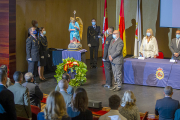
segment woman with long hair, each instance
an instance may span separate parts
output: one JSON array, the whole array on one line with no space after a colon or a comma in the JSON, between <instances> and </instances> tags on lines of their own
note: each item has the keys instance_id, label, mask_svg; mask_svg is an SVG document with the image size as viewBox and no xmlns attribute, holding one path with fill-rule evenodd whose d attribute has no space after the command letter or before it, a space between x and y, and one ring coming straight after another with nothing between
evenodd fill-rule
<instances>
[{"instance_id":1,"label":"woman with long hair","mask_svg":"<svg viewBox=\"0 0 180 120\"><path fill-rule=\"evenodd\" d=\"M88 99L87 94L84 88L77 88L73 96L72 103L71 101L71 106L67 108L67 112L69 116L69 118L70 116L72 120L93 120L92 112L89 110L88 109Z\"/></svg>"},{"instance_id":2,"label":"woman with long hair","mask_svg":"<svg viewBox=\"0 0 180 120\"><path fill-rule=\"evenodd\" d=\"M126 90L122 99L122 103L120 108L119 109L120 114L124 116L126 118L128 119L126 120L140 120L140 116L138 108L136 105L136 98L133 92L129 90L127 92Z\"/></svg>"},{"instance_id":3,"label":"woman with long hair","mask_svg":"<svg viewBox=\"0 0 180 120\"><path fill-rule=\"evenodd\" d=\"M151 58L156 58L158 55L158 46L156 38L153 36L153 32L151 28L149 28L148 30L147 28L146 34L147 35L143 38L140 49L140 53L142 57Z\"/></svg>"},{"instance_id":4,"label":"woman with long hair","mask_svg":"<svg viewBox=\"0 0 180 120\"><path fill-rule=\"evenodd\" d=\"M47 99L46 106L44 110L44 112L40 112L38 115L38 120L71 120L70 117L68 117L66 110L66 105L63 97L60 92L56 91L52 91L49 95Z\"/></svg>"}]
</instances>

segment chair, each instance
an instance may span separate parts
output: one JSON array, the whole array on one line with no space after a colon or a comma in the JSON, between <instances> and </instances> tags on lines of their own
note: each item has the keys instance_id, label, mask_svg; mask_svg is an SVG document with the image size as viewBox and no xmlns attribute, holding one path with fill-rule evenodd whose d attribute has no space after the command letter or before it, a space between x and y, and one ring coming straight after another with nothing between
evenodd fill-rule
<instances>
[{"instance_id":1,"label":"chair","mask_svg":"<svg viewBox=\"0 0 180 120\"><path fill-rule=\"evenodd\" d=\"M164 55L162 51L159 51L159 56L155 57L159 59L164 59Z\"/></svg>"},{"instance_id":2,"label":"chair","mask_svg":"<svg viewBox=\"0 0 180 120\"><path fill-rule=\"evenodd\" d=\"M142 119L143 120L147 120L148 115L148 111L147 113L146 111Z\"/></svg>"},{"instance_id":3,"label":"chair","mask_svg":"<svg viewBox=\"0 0 180 120\"><path fill-rule=\"evenodd\" d=\"M37 116L40 111L40 108L36 106L32 105L31 106L32 118L32 120L37 120Z\"/></svg>"},{"instance_id":4,"label":"chair","mask_svg":"<svg viewBox=\"0 0 180 120\"><path fill-rule=\"evenodd\" d=\"M27 118L17 117L17 120L30 120Z\"/></svg>"},{"instance_id":5,"label":"chair","mask_svg":"<svg viewBox=\"0 0 180 120\"><path fill-rule=\"evenodd\" d=\"M41 103L46 103L46 102L48 95L49 94L43 94L43 100L42 98Z\"/></svg>"}]
</instances>

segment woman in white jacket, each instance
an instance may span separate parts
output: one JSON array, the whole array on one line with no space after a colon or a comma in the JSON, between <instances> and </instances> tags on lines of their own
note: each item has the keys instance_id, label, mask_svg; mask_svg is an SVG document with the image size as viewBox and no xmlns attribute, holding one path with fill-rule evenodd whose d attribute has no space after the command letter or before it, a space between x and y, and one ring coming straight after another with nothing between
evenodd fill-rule
<instances>
[{"instance_id":1,"label":"woman in white jacket","mask_svg":"<svg viewBox=\"0 0 180 120\"><path fill-rule=\"evenodd\" d=\"M141 44L140 51L139 51L142 57L151 58L156 58L158 55L158 47L156 38L153 36L153 32L151 28L149 28L148 30L147 28L146 35L143 39Z\"/></svg>"}]
</instances>

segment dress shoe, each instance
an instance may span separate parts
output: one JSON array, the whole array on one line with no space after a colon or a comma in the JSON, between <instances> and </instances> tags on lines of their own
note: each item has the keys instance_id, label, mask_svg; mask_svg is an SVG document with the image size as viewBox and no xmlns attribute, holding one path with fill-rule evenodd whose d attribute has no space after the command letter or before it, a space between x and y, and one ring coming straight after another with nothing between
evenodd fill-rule
<instances>
[{"instance_id":1,"label":"dress shoe","mask_svg":"<svg viewBox=\"0 0 180 120\"><path fill-rule=\"evenodd\" d=\"M121 87L118 87L112 91L115 91L113 92L120 91Z\"/></svg>"},{"instance_id":2,"label":"dress shoe","mask_svg":"<svg viewBox=\"0 0 180 120\"><path fill-rule=\"evenodd\" d=\"M108 84L104 84L104 87L108 87L109 85Z\"/></svg>"},{"instance_id":3,"label":"dress shoe","mask_svg":"<svg viewBox=\"0 0 180 120\"><path fill-rule=\"evenodd\" d=\"M108 90L115 90L116 88L117 87L113 87Z\"/></svg>"}]
</instances>

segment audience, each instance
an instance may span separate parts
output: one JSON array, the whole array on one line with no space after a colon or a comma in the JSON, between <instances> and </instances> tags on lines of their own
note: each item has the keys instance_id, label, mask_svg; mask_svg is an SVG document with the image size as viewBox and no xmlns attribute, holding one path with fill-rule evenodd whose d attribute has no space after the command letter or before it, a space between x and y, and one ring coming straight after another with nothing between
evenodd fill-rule
<instances>
[{"instance_id":1,"label":"audience","mask_svg":"<svg viewBox=\"0 0 180 120\"><path fill-rule=\"evenodd\" d=\"M133 92L129 90L127 92L126 90L122 99L122 103L120 109L119 108L119 113L124 116L127 120L140 120L140 116L138 108L136 105L136 99Z\"/></svg>"},{"instance_id":2,"label":"audience","mask_svg":"<svg viewBox=\"0 0 180 120\"><path fill-rule=\"evenodd\" d=\"M39 120L71 120L70 117L67 116L66 107L63 96L62 96L60 92L56 91L52 91L49 95L47 99L47 102L44 112L40 112L37 117L38 119Z\"/></svg>"},{"instance_id":3,"label":"audience","mask_svg":"<svg viewBox=\"0 0 180 120\"><path fill-rule=\"evenodd\" d=\"M118 109L120 106L120 101L121 101L119 96L117 95L112 95L109 99L109 107L112 109L110 111L99 118L99 120L126 120L126 118L121 115L118 110Z\"/></svg>"},{"instance_id":4,"label":"audience","mask_svg":"<svg viewBox=\"0 0 180 120\"><path fill-rule=\"evenodd\" d=\"M70 75L68 73L64 73L62 76L62 80L63 79L67 80L68 83L70 82ZM74 91L74 88L68 84L67 94L68 92L68 94L73 95ZM60 89L58 85L57 85L55 89L55 91L60 91Z\"/></svg>"},{"instance_id":5,"label":"audience","mask_svg":"<svg viewBox=\"0 0 180 120\"><path fill-rule=\"evenodd\" d=\"M155 112L156 115L159 115L159 119L162 120L168 119L169 120L173 120L174 118L175 113L176 111L179 107L179 101L175 100L171 98L173 94L173 90L171 86L166 86L164 89L164 93L165 97L162 99L160 99L156 101Z\"/></svg>"},{"instance_id":6,"label":"audience","mask_svg":"<svg viewBox=\"0 0 180 120\"><path fill-rule=\"evenodd\" d=\"M12 85L13 85L13 84L8 76L7 79L6 87L8 87ZM7 67L6 65L1 65L1 67L4 71L5 69L6 74L8 72Z\"/></svg>"},{"instance_id":7,"label":"audience","mask_svg":"<svg viewBox=\"0 0 180 120\"><path fill-rule=\"evenodd\" d=\"M6 88L7 76L7 75L6 71L1 68L0 69L0 119L3 120L16 120L16 113L14 101L14 97L13 93Z\"/></svg>"},{"instance_id":8,"label":"audience","mask_svg":"<svg viewBox=\"0 0 180 120\"><path fill-rule=\"evenodd\" d=\"M67 112L69 116L70 116L72 120L92 120L93 118L92 113L89 109L88 111L88 99L87 94L85 90L86 89L81 88L77 88L73 96L72 103L71 101L71 106L67 108Z\"/></svg>"},{"instance_id":9,"label":"audience","mask_svg":"<svg viewBox=\"0 0 180 120\"><path fill-rule=\"evenodd\" d=\"M33 77L34 77L32 73L30 72L29 72L25 74L25 80L26 82L21 85L27 88L28 88L29 92L30 100L30 104L33 105L38 106L41 110L41 101L43 98L43 94L39 88L39 86L33 83L34 81Z\"/></svg>"},{"instance_id":10,"label":"audience","mask_svg":"<svg viewBox=\"0 0 180 120\"><path fill-rule=\"evenodd\" d=\"M66 108L69 107L69 106L71 103L72 96L67 93L68 84L67 80L63 79L59 81L58 85L60 89L60 92L63 96L66 104Z\"/></svg>"},{"instance_id":11,"label":"audience","mask_svg":"<svg viewBox=\"0 0 180 120\"><path fill-rule=\"evenodd\" d=\"M14 99L16 111L17 116L19 117L28 118L32 118L31 109L29 97L28 93L28 89L22 86L21 84L23 80L23 75L20 71L16 71L13 76L14 81L15 79L15 84L7 88L14 94Z\"/></svg>"},{"instance_id":12,"label":"audience","mask_svg":"<svg viewBox=\"0 0 180 120\"><path fill-rule=\"evenodd\" d=\"M177 111L176 109L175 116L174 120L180 120L180 109L178 109Z\"/></svg>"}]
</instances>

